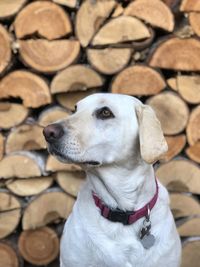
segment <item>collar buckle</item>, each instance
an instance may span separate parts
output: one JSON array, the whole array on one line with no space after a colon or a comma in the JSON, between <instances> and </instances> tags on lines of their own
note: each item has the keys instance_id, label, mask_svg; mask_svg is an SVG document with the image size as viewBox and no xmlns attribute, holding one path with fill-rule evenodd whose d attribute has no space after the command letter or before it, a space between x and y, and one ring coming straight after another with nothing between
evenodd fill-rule
<instances>
[{"instance_id":1,"label":"collar buckle","mask_svg":"<svg viewBox=\"0 0 200 267\"><path fill-rule=\"evenodd\" d=\"M124 212L119 209L115 209L117 210L110 210L107 218L111 221L114 222L119 222L125 225L128 225L129 223L129 217L132 213L133 215L133 212L128 212L130 211Z\"/></svg>"}]
</instances>

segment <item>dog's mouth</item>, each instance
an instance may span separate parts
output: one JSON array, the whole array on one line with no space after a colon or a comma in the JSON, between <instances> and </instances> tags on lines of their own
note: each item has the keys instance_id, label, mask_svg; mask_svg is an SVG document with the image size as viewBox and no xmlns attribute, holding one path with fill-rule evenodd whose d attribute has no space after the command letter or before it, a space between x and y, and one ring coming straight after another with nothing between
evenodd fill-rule
<instances>
[{"instance_id":1,"label":"dog's mouth","mask_svg":"<svg viewBox=\"0 0 200 267\"><path fill-rule=\"evenodd\" d=\"M69 156L66 155L54 148L50 147L48 149L49 153L56 157L62 162L67 164L68 163L72 163L80 165L84 165L99 166L101 165L101 163L97 161L86 161L78 160L74 159Z\"/></svg>"}]
</instances>

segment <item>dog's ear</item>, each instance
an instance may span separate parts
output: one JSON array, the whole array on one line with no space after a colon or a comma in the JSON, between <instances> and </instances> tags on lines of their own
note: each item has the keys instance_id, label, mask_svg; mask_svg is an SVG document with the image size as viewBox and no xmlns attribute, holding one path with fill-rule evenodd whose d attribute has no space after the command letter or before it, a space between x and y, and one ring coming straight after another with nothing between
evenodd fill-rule
<instances>
[{"instance_id":1,"label":"dog's ear","mask_svg":"<svg viewBox=\"0 0 200 267\"><path fill-rule=\"evenodd\" d=\"M136 113L138 118L139 128L139 132L140 150L141 156L145 162L151 164L158 160L168 149L168 147L161 128L161 125L155 114L155 113L151 107L147 105L138 105L136 108Z\"/></svg>"}]
</instances>

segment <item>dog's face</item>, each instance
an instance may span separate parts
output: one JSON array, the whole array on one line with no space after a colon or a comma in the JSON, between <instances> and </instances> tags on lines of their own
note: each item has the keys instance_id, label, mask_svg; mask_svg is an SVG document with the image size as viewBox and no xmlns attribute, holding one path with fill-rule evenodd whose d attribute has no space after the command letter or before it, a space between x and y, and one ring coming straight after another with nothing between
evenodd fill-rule
<instances>
[{"instance_id":1,"label":"dog's face","mask_svg":"<svg viewBox=\"0 0 200 267\"><path fill-rule=\"evenodd\" d=\"M43 132L48 143L49 152L54 155L60 160L67 163L74 163L83 164L87 166L92 166L119 163L130 157L140 157L139 140L139 131L142 111L137 111L143 106L141 102L135 98L126 95L108 94L94 94L84 99L77 103L75 111L72 115L65 120L60 121L45 128Z\"/></svg>"}]
</instances>

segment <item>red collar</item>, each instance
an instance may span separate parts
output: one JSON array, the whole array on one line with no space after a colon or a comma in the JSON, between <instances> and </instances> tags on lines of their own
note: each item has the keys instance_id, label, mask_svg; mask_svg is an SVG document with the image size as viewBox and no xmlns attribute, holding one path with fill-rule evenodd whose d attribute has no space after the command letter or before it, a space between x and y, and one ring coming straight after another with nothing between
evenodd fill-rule
<instances>
[{"instance_id":1,"label":"red collar","mask_svg":"<svg viewBox=\"0 0 200 267\"><path fill-rule=\"evenodd\" d=\"M118 208L114 210L109 208L109 207L104 204L103 203L101 199L93 192L92 193L94 201L97 207L100 209L101 213L102 216L113 222L119 222L125 224L123 225L128 225L132 224L141 218L146 216L147 217L149 213L149 209L151 211L155 205L158 198L158 194L159 190L157 181L155 178L156 184L156 192L152 199L143 207L135 211L127 211L125 212L119 209Z\"/></svg>"}]
</instances>

